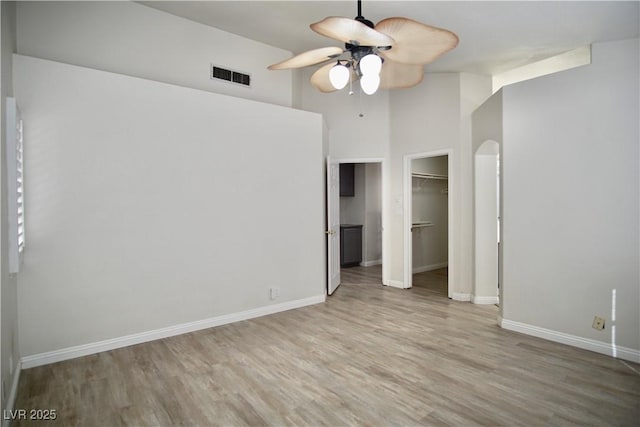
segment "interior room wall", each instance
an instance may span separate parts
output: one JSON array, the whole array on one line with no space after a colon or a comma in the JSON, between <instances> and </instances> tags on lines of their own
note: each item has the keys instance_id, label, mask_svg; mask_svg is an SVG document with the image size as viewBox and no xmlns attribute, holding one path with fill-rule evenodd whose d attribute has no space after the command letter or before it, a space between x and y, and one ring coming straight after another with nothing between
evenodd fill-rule
<instances>
[{"instance_id":1,"label":"interior room wall","mask_svg":"<svg viewBox=\"0 0 640 427\"><path fill-rule=\"evenodd\" d=\"M498 202L497 173L499 146L497 142L488 140L484 143L476 153L474 162L475 186L474 198L475 230L474 246L475 250L475 261L473 303L498 304L498 267L499 263L498 238Z\"/></svg>"},{"instance_id":2,"label":"interior room wall","mask_svg":"<svg viewBox=\"0 0 640 427\"><path fill-rule=\"evenodd\" d=\"M485 101L480 107L473 111L472 116L472 152L475 154L480 146L485 142L491 140L500 144L503 140L503 115L502 90L499 90Z\"/></svg>"},{"instance_id":3,"label":"interior room wall","mask_svg":"<svg viewBox=\"0 0 640 427\"><path fill-rule=\"evenodd\" d=\"M330 130L330 154L333 158L342 159L385 158L388 152L389 138L389 91L379 91L371 96L361 93L357 82L353 87L354 95L348 95L348 88L331 93L322 93L316 90L309 82L309 78L316 68L310 67L302 70L302 109L323 114Z\"/></svg>"},{"instance_id":4,"label":"interior room wall","mask_svg":"<svg viewBox=\"0 0 640 427\"><path fill-rule=\"evenodd\" d=\"M354 95L348 95L348 90L325 94L319 92L309 84L309 79L315 68L301 70L301 108L307 111L317 112L322 114L329 129L329 155L336 159L382 159L386 161L389 157L390 107L389 99L390 91L380 91L371 96L360 95L358 86L354 84ZM381 182L388 182L389 169L387 161L381 169ZM382 233L385 241L389 241L390 231L387 225L388 214L382 227ZM383 267L383 281L388 284L388 270ZM386 209L387 199L382 199L382 209Z\"/></svg>"},{"instance_id":5,"label":"interior room wall","mask_svg":"<svg viewBox=\"0 0 640 427\"><path fill-rule=\"evenodd\" d=\"M390 91L390 113L391 127L390 150L390 202L385 213L389 221L390 236L388 252L384 252L383 259L389 262L390 284L401 287L405 287L404 266L404 219L403 210L404 189L403 185L404 169L404 155L412 153L425 153L447 149L452 149L453 167L449 174L454 176L454 180L450 180L450 193L457 191L455 176L459 175L460 127L460 85L459 74L439 73L426 75L423 83L409 90ZM459 256L460 251L458 230L454 227L452 231L454 237L450 243L453 247L454 257ZM452 213L456 222L460 222L458 206L454 204ZM455 263L456 268L461 268L460 263ZM456 272L450 271L450 276L454 276ZM454 287L457 282L453 280Z\"/></svg>"},{"instance_id":6,"label":"interior room wall","mask_svg":"<svg viewBox=\"0 0 640 427\"><path fill-rule=\"evenodd\" d=\"M14 96L12 63L16 45L15 10L15 2L1 1L0 6L0 40L1 44L0 67L0 112L1 122L0 139L1 143L0 180L0 219L0 277L1 281L0 296L0 317L1 333L0 348L1 364L0 368L2 397L0 410L4 413L5 409L12 406L12 402L7 402L11 396L14 381L13 376L16 371L19 359L18 336L17 274L8 274L8 223L6 175L6 149L6 98Z\"/></svg>"},{"instance_id":7,"label":"interior room wall","mask_svg":"<svg viewBox=\"0 0 640 427\"><path fill-rule=\"evenodd\" d=\"M638 39L592 45L591 65L503 87L504 119L504 137L501 161L503 176L503 285L503 325L566 340L570 343L604 349L640 361L639 192L639 50ZM591 327L595 315L606 318L605 329L599 332Z\"/></svg>"},{"instance_id":8,"label":"interior room wall","mask_svg":"<svg viewBox=\"0 0 640 427\"><path fill-rule=\"evenodd\" d=\"M473 274L474 256L473 246L474 232L473 204L474 182L473 166L474 160L474 151L472 145L472 113L489 98L493 92L492 80L491 76L466 73L460 73L460 157L459 192L452 196L459 199L456 203L459 208L459 242L458 259L462 266L457 281L462 285L458 290L466 296L469 292L473 293L474 278Z\"/></svg>"},{"instance_id":9,"label":"interior room wall","mask_svg":"<svg viewBox=\"0 0 640 427\"><path fill-rule=\"evenodd\" d=\"M381 163L364 163L365 175L365 210L364 237L364 259L363 264L366 266L377 265L381 263L382 257L382 170Z\"/></svg>"},{"instance_id":10,"label":"interior room wall","mask_svg":"<svg viewBox=\"0 0 640 427\"><path fill-rule=\"evenodd\" d=\"M497 149L499 153L503 138L503 121L502 98L502 90L499 90L489 98L479 107L472 112L472 153L477 154L481 146L489 141L495 142L498 146ZM484 258L483 255L478 253L477 244L477 227L478 219L474 211L474 218L472 232L474 239L474 271L473 282L477 284L477 267L478 262L494 262ZM502 284L502 268L498 267L498 282ZM503 266L500 250L498 253L498 266ZM499 301L502 301L502 296L503 286L499 290ZM499 304L499 315L502 316L503 304ZM474 295L480 295L479 291L475 290L478 286L474 285ZM497 194L500 199L502 194ZM504 248L504 242L500 243Z\"/></svg>"},{"instance_id":11,"label":"interior room wall","mask_svg":"<svg viewBox=\"0 0 640 427\"><path fill-rule=\"evenodd\" d=\"M448 265L448 194L444 191L448 190L448 181L416 178L412 178L412 222L429 221L434 225L429 227L415 228L412 233L412 264L414 273L434 270ZM448 175L448 160L446 155L412 160L411 165L412 172L429 173Z\"/></svg>"},{"instance_id":12,"label":"interior room wall","mask_svg":"<svg viewBox=\"0 0 640 427\"><path fill-rule=\"evenodd\" d=\"M242 313L253 313L278 304L290 307L324 301L324 228L322 156L323 152L322 117L317 114L121 75L18 55L14 57L15 93L21 104L29 147L26 153L28 247L19 281L20 355L28 357L159 329ZM280 298L270 300L270 287L280 288Z\"/></svg>"},{"instance_id":13,"label":"interior room wall","mask_svg":"<svg viewBox=\"0 0 640 427\"><path fill-rule=\"evenodd\" d=\"M288 51L251 40L130 1L82 2L18 2L17 11L17 52L22 54L204 90L286 106L292 106L292 71L270 71L265 67L292 55ZM251 88L209 78L211 64L250 74L252 82Z\"/></svg>"}]
</instances>

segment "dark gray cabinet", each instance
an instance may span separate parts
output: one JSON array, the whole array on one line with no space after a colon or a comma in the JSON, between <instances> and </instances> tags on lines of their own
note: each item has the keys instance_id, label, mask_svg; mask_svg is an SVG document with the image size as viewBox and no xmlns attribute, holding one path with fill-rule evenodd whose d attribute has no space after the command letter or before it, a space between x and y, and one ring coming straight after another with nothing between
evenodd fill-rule
<instances>
[{"instance_id":1,"label":"dark gray cabinet","mask_svg":"<svg viewBox=\"0 0 640 427\"><path fill-rule=\"evenodd\" d=\"M348 196L353 197L355 194L355 164L351 163L341 163L339 166L340 190L340 196Z\"/></svg>"},{"instance_id":2,"label":"dark gray cabinet","mask_svg":"<svg viewBox=\"0 0 640 427\"><path fill-rule=\"evenodd\" d=\"M340 227L340 261L341 267L358 266L362 261L362 225L348 224L342 224Z\"/></svg>"}]
</instances>

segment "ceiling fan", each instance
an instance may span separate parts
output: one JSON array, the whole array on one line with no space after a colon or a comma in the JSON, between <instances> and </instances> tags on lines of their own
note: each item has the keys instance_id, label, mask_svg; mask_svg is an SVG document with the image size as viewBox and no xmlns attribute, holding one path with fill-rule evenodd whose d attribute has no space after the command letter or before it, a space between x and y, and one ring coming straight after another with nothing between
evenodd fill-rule
<instances>
[{"instance_id":1,"label":"ceiling fan","mask_svg":"<svg viewBox=\"0 0 640 427\"><path fill-rule=\"evenodd\" d=\"M326 93L342 89L350 82L359 80L362 91L369 95L375 93L379 88L388 89L413 87L422 81L424 73L423 65L431 62L458 45L458 37L453 32L421 23L408 18L400 17L387 18L375 24L363 17L361 10L361 0L357 0L358 14L354 19L332 16L310 25L312 30L322 35L345 43L345 47L326 47L307 51L275 64L270 65L267 69L274 70L301 68L330 61L313 73L310 80L311 84L320 91Z\"/></svg>"}]
</instances>

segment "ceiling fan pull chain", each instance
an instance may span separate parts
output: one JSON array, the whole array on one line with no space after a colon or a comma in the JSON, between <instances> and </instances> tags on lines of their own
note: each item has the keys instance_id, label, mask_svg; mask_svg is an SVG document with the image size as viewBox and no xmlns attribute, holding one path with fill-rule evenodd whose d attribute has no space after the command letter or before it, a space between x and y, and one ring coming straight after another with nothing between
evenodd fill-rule
<instances>
[{"instance_id":1,"label":"ceiling fan pull chain","mask_svg":"<svg viewBox=\"0 0 640 427\"><path fill-rule=\"evenodd\" d=\"M352 85L353 81L350 74L349 82L349 86L350 86L348 95L352 96L354 92L353 91ZM355 72L354 67L350 67L350 73L353 72Z\"/></svg>"}]
</instances>

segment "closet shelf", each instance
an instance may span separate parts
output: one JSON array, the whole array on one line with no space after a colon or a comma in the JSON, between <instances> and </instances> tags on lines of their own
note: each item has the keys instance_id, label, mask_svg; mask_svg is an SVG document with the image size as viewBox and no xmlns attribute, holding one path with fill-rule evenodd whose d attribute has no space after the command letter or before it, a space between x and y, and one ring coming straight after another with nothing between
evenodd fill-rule
<instances>
[{"instance_id":1,"label":"closet shelf","mask_svg":"<svg viewBox=\"0 0 640 427\"><path fill-rule=\"evenodd\" d=\"M431 179L442 180L448 180L448 176L447 175L428 173L422 173L414 172L411 174L413 178Z\"/></svg>"},{"instance_id":2,"label":"closet shelf","mask_svg":"<svg viewBox=\"0 0 640 427\"><path fill-rule=\"evenodd\" d=\"M433 222L429 221L419 221L412 223L411 231L413 231L415 229L434 226Z\"/></svg>"}]
</instances>

